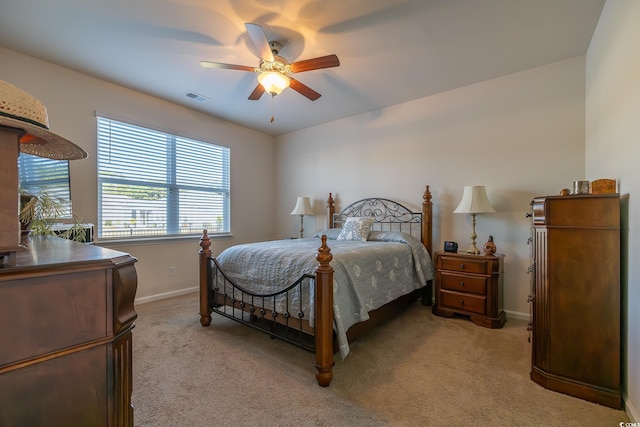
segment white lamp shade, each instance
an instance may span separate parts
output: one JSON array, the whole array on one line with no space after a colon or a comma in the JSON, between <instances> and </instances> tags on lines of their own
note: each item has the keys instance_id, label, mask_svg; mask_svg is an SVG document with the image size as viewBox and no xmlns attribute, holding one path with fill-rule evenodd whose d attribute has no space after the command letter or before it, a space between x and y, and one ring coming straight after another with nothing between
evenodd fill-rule
<instances>
[{"instance_id":1,"label":"white lamp shade","mask_svg":"<svg viewBox=\"0 0 640 427\"><path fill-rule=\"evenodd\" d=\"M485 188L484 186L465 186L464 189L462 200L454 211L454 213L488 213L495 212L488 199Z\"/></svg>"},{"instance_id":2,"label":"white lamp shade","mask_svg":"<svg viewBox=\"0 0 640 427\"><path fill-rule=\"evenodd\" d=\"M258 79L259 83L263 86L266 92L275 95L279 95L285 88L289 87L290 83L290 79L285 75L278 72L272 71L267 71L259 74Z\"/></svg>"},{"instance_id":3,"label":"white lamp shade","mask_svg":"<svg viewBox=\"0 0 640 427\"><path fill-rule=\"evenodd\" d=\"M309 197L297 197L296 205L290 215L312 215L313 213Z\"/></svg>"}]
</instances>

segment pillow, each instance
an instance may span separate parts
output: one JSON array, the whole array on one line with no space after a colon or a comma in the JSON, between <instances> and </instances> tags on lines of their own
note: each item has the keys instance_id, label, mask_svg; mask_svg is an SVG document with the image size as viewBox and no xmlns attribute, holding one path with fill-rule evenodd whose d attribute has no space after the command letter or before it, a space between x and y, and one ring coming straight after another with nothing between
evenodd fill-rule
<instances>
[{"instance_id":1,"label":"pillow","mask_svg":"<svg viewBox=\"0 0 640 427\"><path fill-rule=\"evenodd\" d=\"M349 217L343 225L342 230L336 240L345 240L366 241L375 218L369 217Z\"/></svg>"},{"instance_id":2,"label":"pillow","mask_svg":"<svg viewBox=\"0 0 640 427\"><path fill-rule=\"evenodd\" d=\"M329 228L331 229L326 229L318 232L313 236L319 238L323 236L321 235L326 235L328 240L336 240L342 230L341 228Z\"/></svg>"},{"instance_id":3,"label":"pillow","mask_svg":"<svg viewBox=\"0 0 640 427\"><path fill-rule=\"evenodd\" d=\"M422 244L418 238L407 233L402 232L382 231L371 231L368 237L368 241L379 241L396 242L409 243Z\"/></svg>"}]
</instances>

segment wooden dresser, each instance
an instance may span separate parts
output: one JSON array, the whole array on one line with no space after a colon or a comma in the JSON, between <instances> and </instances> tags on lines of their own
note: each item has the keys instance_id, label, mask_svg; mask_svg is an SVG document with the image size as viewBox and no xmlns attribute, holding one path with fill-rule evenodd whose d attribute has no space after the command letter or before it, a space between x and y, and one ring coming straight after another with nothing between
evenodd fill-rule
<instances>
[{"instance_id":1,"label":"wooden dresser","mask_svg":"<svg viewBox=\"0 0 640 427\"><path fill-rule=\"evenodd\" d=\"M620 298L620 200L618 194L538 197L531 202L533 220L531 242L532 303L533 307L532 328L533 334L531 379L546 388L615 408L621 409Z\"/></svg>"},{"instance_id":2,"label":"wooden dresser","mask_svg":"<svg viewBox=\"0 0 640 427\"><path fill-rule=\"evenodd\" d=\"M488 328L499 328L504 325L506 318L503 308L503 263L504 255L500 254L492 255L476 255L472 254L437 251L434 256L436 273L435 282L436 286L433 313L440 316L450 317L457 313L469 316L474 323Z\"/></svg>"},{"instance_id":3,"label":"wooden dresser","mask_svg":"<svg viewBox=\"0 0 640 427\"><path fill-rule=\"evenodd\" d=\"M29 426L133 426L133 409L131 403L132 381L132 331L136 317L134 299L137 286L136 259L125 253L54 237L34 237L25 242L25 248L17 252L16 265L0 267L0 427Z\"/></svg>"}]
</instances>

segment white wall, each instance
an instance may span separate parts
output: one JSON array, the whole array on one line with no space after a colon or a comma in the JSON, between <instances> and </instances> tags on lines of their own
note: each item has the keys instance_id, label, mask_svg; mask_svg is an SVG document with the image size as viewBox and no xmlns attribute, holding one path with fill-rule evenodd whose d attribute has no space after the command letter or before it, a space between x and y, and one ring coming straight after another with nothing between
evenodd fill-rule
<instances>
[{"instance_id":1,"label":"white wall","mask_svg":"<svg viewBox=\"0 0 640 427\"><path fill-rule=\"evenodd\" d=\"M5 49L0 48L0 78L30 93L44 103L48 110L51 129L85 149L89 155L87 159L70 162L71 188L74 213L95 224L97 217L96 111L158 129L167 130L188 137L231 147L231 177L232 229L235 237L213 241L212 248L215 254L232 244L271 239L274 207L274 141L273 137L156 98ZM129 253L138 258L136 266L139 282L136 297L140 301L149 297L197 287L197 257L199 237L181 242L152 244L104 245ZM169 277L168 266L176 266L176 277ZM260 221L256 221L256 206L260 211Z\"/></svg>"},{"instance_id":2,"label":"white wall","mask_svg":"<svg viewBox=\"0 0 640 427\"><path fill-rule=\"evenodd\" d=\"M637 306L640 301L640 266L637 261L640 257L640 231L633 226L640 216L640 175L638 171L640 154L640 57L638 53L640 37L640 3L636 0L607 0L587 53L586 70L586 170L588 179L609 178L618 179L618 190L623 196L623 209L622 298L623 322L622 326L623 340L623 388L628 413L633 420L640 421L640 364L637 356L640 352L640 311Z\"/></svg>"},{"instance_id":3,"label":"white wall","mask_svg":"<svg viewBox=\"0 0 640 427\"><path fill-rule=\"evenodd\" d=\"M460 200L464 185L485 185L492 204L498 213L477 216L477 242L480 249L492 234L499 251L505 253L505 307L507 315L528 317L529 277L526 273L529 262L529 220L525 217L533 196L556 194L575 180L584 178L584 57L579 57L429 97L295 132L277 138L276 159L276 210L277 231L280 236L296 236L299 228L299 219L289 216L297 195L311 196L318 217L305 217L305 235L310 235L326 226L325 207L328 193L333 191L338 208L365 197L379 196L393 199L419 211L425 184L429 184L434 197L434 247L442 248L444 240L456 240L464 250L468 245L471 225L469 216L452 213Z\"/></svg>"}]
</instances>

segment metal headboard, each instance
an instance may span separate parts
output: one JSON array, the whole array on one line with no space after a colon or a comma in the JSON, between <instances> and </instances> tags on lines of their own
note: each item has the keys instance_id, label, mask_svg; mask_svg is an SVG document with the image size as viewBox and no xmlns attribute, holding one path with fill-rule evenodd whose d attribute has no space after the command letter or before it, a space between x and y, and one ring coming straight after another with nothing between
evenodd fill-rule
<instances>
[{"instance_id":1,"label":"metal headboard","mask_svg":"<svg viewBox=\"0 0 640 427\"><path fill-rule=\"evenodd\" d=\"M345 208L339 213L333 213L333 226L337 228L341 227L348 217L374 217L374 224L371 230L384 231L402 232L413 235L418 238L421 238L422 222L422 212L414 212L398 202L382 198L366 198L353 203Z\"/></svg>"}]
</instances>

